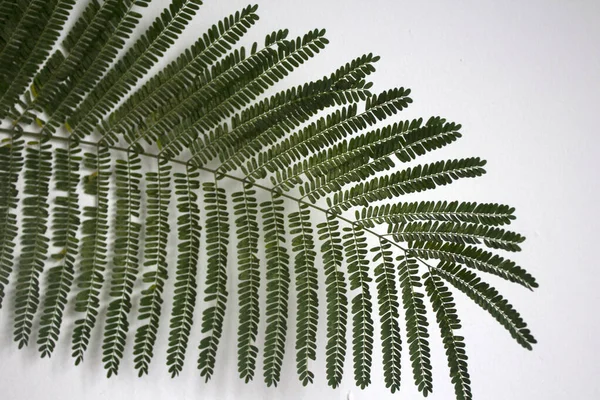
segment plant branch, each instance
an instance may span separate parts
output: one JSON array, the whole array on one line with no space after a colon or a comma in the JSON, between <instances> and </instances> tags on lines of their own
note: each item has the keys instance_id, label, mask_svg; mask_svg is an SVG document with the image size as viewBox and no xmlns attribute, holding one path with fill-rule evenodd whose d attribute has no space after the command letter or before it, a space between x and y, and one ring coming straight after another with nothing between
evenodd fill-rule
<instances>
[{"instance_id":1,"label":"plant branch","mask_svg":"<svg viewBox=\"0 0 600 400\"><path fill-rule=\"evenodd\" d=\"M331 212L331 211L307 201L303 200L304 196L300 198L281 192L275 188L271 188L257 183L251 183L255 187L283 197L300 204L304 204L314 209L326 214ZM359 226L366 232L374 236L380 240L384 240L388 242L405 253L410 253L409 249L397 243L386 238L386 234L380 234L372 230L361 225L358 221L354 221L336 213L334 217L354 226ZM112 150L124 152L134 152L141 156L149 157L159 159L161 155L145 152L133 151L129 148L118 146L110 146L100 143L81 140L78 144L90 146L102 146ZM195 166L197 169L234 180L244 184L250 183L245 178L223 173L217 169L199 166ZM20 135L65 142L69 142L69 138L56 135L48 135L34 132L20 131ZM190 162L175 159L168 160L173 163L188 166ZM410 254L429 269L433 267L425 261ZM15 134L15 131L7 129L0 128L0 133Z\"/></svg>"}]
</instances>

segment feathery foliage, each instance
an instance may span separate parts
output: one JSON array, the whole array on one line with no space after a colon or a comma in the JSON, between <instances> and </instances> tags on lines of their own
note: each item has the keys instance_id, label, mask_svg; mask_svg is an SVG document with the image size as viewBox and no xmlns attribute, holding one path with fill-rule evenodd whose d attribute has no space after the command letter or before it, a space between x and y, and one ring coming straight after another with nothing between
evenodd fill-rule
<instances>
[{"instance_id":1,"label":"feathery foliage","mask_svg":"<svg viewBox=\"0 0 600 400\"><path fill-rule=\"evenodd\" d=\"M369 262L367 258L367 245L364 230L355 225L344 228L343 244L348 267L350 289L357 292L352 300L351 311L353 315L353 341L354 373L356 385L364 389L371 381L370 374L372 365L373 337L372 305L369 284L373 279L369 276Z\"/></svg>"},{"instance_id":2,"label":"feathery foliage","mask_svg":"<svg viewBox=\"0 0 600 400\"><path fill-rule=\"evenodd\" d=\"M156 172L146 172L146 196L147 208L144 256L145 260L144 267L149 269L143 276L143 281L147 285L143 291L140 302L139 319L147 322L140 326L136 332L134 348L135 364L140 376L148 373L149 364L153 356L153 349L156 341L163 301L162 297L165 283L168 277L167 249L169 225L168 219L169 215L171 167L165 159L157 159L158 166Z\"/></svg>"},{"instance_id":3,"label":"feathery foliage","mask_svg":"<svg viewBox=\"0 0 600 400\"><path fill-rule=\"evenodd\" d=\"M400 284L402 292L402 299L405 312L407 342L409 347L409 352L413 373L415 383L418 389L425 396L432 392L433 388L432 377L431 354L429 343L428 323L425 305L423 300L424 296L419 290L423 285L419 273L419 266L416 259L409 256L400 255L397 259L398 263Z\"/></svg>"},{"instance_id":4,"label":"feathery foliage","mask_svg":"<svg viewBox=\"0 0 600 400\"><path fill-rule=\"evenodd\" d=\"M465 350L464 338L454 333L461 328L461 322L456 312L454 300L451 293L438 276L427 272L424 277L426 291L429 296L440 330L450 370L450 376L455 388L455 394L458 400L468 400L472 398L470 378L467 367L467 356Z\"/></svg>"},{"instance_id":5,"label":"feathery foliage","mask_svg":"<svg viewBox=\"0 0 600 400\"><path fill-rule=\"evenodd\" d=\"M198 178L200 173L192 168L188 168L185 174L175 174L175 180L179 214L178 221L178 254L174 300L171 315L167 364L172 377L182 371L188 341L193 321L193 314L195 305L197 282L197 269L200 247L200 233L201 227L200 222L197 191L200 187Z\"/></svg>"},{"instance_id":6,"label":"feathery foliage","mask_svg":"<svg viewBox=\"0 0 600 400\"><path fill-rule=\"evenodd\" d=\"M377 296L381 321L381 337L383 353L383 363L386 387L387 386L393 394L400 389L401 373L400 368L401 362L402 342L398 320L399 316L399 307L396 283L396 277L391 248L391 244L383 239L379 239L379 245L370 251L377 253L373 258L374 262L381 262L375 269L375 273L377 285Z\"/></svg>"},{"instance_id":7,"label":"feathery foliage","mask_svg":"<svg viewBox=\"0 0 600 400\"><path fill-rule=\"evenodd\" d=\"M346 339L348 304L346 278L342 270L343 262L343 249L339 221L331 216L331 214L327 214L327 221L319 224L319 238L323 243L321 249L326 278L325 283L327 287L327 335L328 339L326 347L326 373L328 384L334 388L340 385L343 375L343 369L346 352Z\"/></svg>"},{"instance_id":8,"label":"feathery foliage","mask_svg":"<svg viewBox=\"0 0 600 400\"><path fill-rule=\"evenodd\" d=\"M454 299L445 282L460 291L494 317L520 345L529 350L536 341L519 313L497 290L477 275L476 270L532 289L538 286L534 277L500 252L519 252L525 237L505 228L515 220L514 208L505 204L450 201L403 201L400 197L483 175L486 162L478 157L433 161L424 158L462 138L461 125L441 117L394 121L412 102L410 89L399 87L373 94L370 79L380 58L372 53L356 57L318 79L272 93L271 89L327 48L326 30L316 29L294 37L284 28L245 48L239 44L258 21L257 5L248 6L214 23L172 61L151 76L201 8L201 0L173 0L134 41L133 35L150 0L88 0L78 9L74 0L0 0L0 301L11 297L14 317L14 338L19 348L28 345L34 334L41 357L51 356L65 329L66 310L73 304L76 314L71 334L74 364L83 362L96 326L103 326L102 361L109 377L118 373L129 341L133 341L133 364L140 376L148 373L165 319L163 303L171 304L165 364L174 378L184 367L197 308L202 315L197 360L198 373L207 381L214 376L226 322L237 311L237 371L243 381L253 380L260 360L266 385L277 386L287 361L293 357L301 385L315 382L319 318L326 319L325 376L329 387L341 386L350 332L354 381L361 389L371 384L373 362L382 362L385 386L393 393L401 389L402 352L407 352L416 388L425 396L434 391L429 319L435 318L440 331L457 399L472 399L465 346ZM285 354L286 344L295 333L295 357ZM264 326L264 343L258 344L259 327ZM140 325L131 333L129 325L136 317ZM261 287L265 294L265 310L261 309ZM426 303L430 303L435 315L428 315ZM295 332L288 331L290 321L295 322ZM379 341L383 354L373 351Z\"/></svg>"},{"instance_id":9,"label":"feathery foliage","mask_svg":"<svg viewBox=\"0 0 600 400\"><path fill-rule=\"evenodd\" d=\"M316 357L316 340L318 316L318 271L315 265L316 253L312 225L310 219L310 211L305 204L298 203L298 211L289 214L290 235L295 235L292 240L292 251L296 252L294 263L296 290L298 297L297 313L296 348L297 352L296 357L298 376L303 385L314 382L314 374L309 368L309 360L315 361Z\"/></svg>"},{"instance_id":10,"label":"feathery foliage","mask_svg":"<svg viewBox=\"0 0 600 400\"><path fill-rule=\"evenodd\" d=\"M205 207L207 211L206 228L207 254L208 258L207 265L207 273L205 289L205 302L214 302L214 306L206 308L203 312L202 323L202 333L209 334L200 341L199 351L198 366L201 375L208 381L211 377L214 371L218 346L222 334L228 294L227 289L227 272L228 250L227 250L229 230L226 193L224 189L219 187L217 181L204 183L205 199Z\"/></svg>"},{"instance_id":11,"label":"feathery foliage","mask_svg":"<svg viewBox=\"0 0 600 400\"><path fill-rule=\"evenodd\" d=\"M139 186L142 175L138 172L141 168L139 155L127 153L127 159L116 159L116 194L117 198L114 227L115 231L115 237L113 264L111 279L110 295L112 299L108 307L103 344L103 360L108 377L117 373L123 355L127 333L129 328L129 316L132 306L132 296L134 284L137 277L139 262L139 245L141 226L139 222L141 202L141 194Z\"/></svg>"}]
</instances>

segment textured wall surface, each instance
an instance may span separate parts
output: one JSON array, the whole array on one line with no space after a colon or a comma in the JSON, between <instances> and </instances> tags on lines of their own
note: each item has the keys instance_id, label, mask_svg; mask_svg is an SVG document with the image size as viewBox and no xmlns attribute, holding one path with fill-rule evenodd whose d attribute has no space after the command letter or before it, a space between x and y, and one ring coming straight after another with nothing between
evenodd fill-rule
<instances>
[{"instance_id":1,"label":"textured wall surface","mask_svg":"<svg viewBox=\"0 0 600 400\"><path fill-rule=\"evenodd\" d=\"M539 343L529 352L520 348L492 318L458 293L457 299L469 356L474 398L482 400L561 399L600 399L598 353L600 281L596 251L600 242L598 208L600 201L600 136L597 129L600 106L600 4L596 1L506 1L304 0L264 0L259 3L260 22L249 32L247 43L285 26L295 35L316 27L326 28L331 42L327 49L284 82L285 86L316 78L363 53L372 52L383 57L377 65L374 92L397 86L411 87L414 103L403 113L406 118L439 115L463 124L463 139L435 154L435 159L479 156L488 160L486 177L463 181L417 197L501 202L516 206L517 220L511 227L529 238L514 260L534 274L541 285L534 293L504 282L490 281L511 301L528 322ZM278 388L266 388L258 371L254 382L247 385L237 378L234 315L226 324L215 376L207 385L198 375L195 364L195 335L190 339L190 355L181 377L171 380L164 364L165 340L160 342L149 375L138 380L129 355L118 376L107 381L99 358L100 337L83 367L74 368L67 334L51 360L39 360L35 346L19 352L11 341L11 314L4 309L0 315L0 398L8 400L33 399L289 399L419 399L405 352L403 370L403 386L399 394L391 395L384 387L379 357L374 362L372 386L363 391L354 387L350 354L342 387L335 390L326 387L322 342L319 346L315 384L303 389L296 377L293 353L293 340L289 340L282 381ZM173 56L186 47L212 23L247 4L238 0L206 0L203 10L169 54ZM433 400L454 398L442 347L435 333L431 339L434 374ZM166 2L155 0L144 21L148 24ZM324 317L318 328L324 329Z\"/></svg>"}]
</instances>

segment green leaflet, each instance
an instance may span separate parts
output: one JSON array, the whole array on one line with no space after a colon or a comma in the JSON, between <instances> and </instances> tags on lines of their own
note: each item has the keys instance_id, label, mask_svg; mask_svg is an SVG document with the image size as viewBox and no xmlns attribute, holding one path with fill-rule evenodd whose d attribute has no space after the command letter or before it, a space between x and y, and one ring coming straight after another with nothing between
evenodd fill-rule
<instances>
[{"instance_id":1,"label":"green leaflet","mask_svg":"<svg viewBox=\"0 0 600 400\"><path fill-rule=\"evenodd\" d=\"M475 224L466 224L447 222L411 222L413 223L389 225L388 230L388 235L392 235L396 241L403 241L408 242L419 241L452 242L464 244L483 244L490 248L516 252L521 250L519 243L523 242L526 238L515 232L508 231L498 228Z\"/></svg>"},{"instance_id":2,"label":"green leaflet","mask_svg":"<svg viewBox=\"0 0 600 400\"><path fill-rule=\"evenodd\" d=\"M486 162L478 157L422 162L418 159L463 137L462 126L441 117L404 119L399 115L412 102L410 89L401 87L372 94L370 80L379 57L369 53L355 58L321 78L284 88L285 81L326 47L325 29L315 29L296 37L283 28L266 35L264 42L242 46L250 29L258 22L257 6L250 5L226 17L195 36L193 45L168 62L164 56L193 21L201 0L173 0L135 41L130 40L150 0L88 0L77 16L71 14L75 0L0 0L0 244L0 307L5 296L14 304L14 338L19 348L29 345L36 321L40 321L36 341L41 357L51 356L61 338L70 307L76 309L71 347L75 365L84 361L97 326L103 326L102 360L108 376L118 374L129 340L133 341L133 364L139 376L147 374L161 339L167 341L166 368L173 377L184 369L196 315L202 314L196 358L199 375L207 381L220 373L219 356L227 327L237 330L237 372L246 383L254 379L260 352L265 384L276 387L292 362L302 385L312 384L324 373L328 386L341 386L350 340L354 380L360 389L370 385L372 371L381 363L385 386L395 394L402 386L402 359L407 353L416 387L425 396L433 392L432 357L426 302L431 304L444 347L457 399L472 399L464 340L458 333L460 322L448 283L488 312L523 347L530 350L536 341L519 312L490 284L478 277L477 270L533 290L538 285L533 275L500 253L520 251L525 237L506 228L515 218L515 208L505 204L462 201L404 201L402 197L483 175ZM325 343L318 343L319 312L326 321ZM166 317L162 303L173 304ZM160 336L165 324L169 324L167 337ZM150 75L157 64L167 66ZM295 355L285 350L293 342ZM128 326L136 318L135 333ZM324 361L324 371L314 368ZM264 326L264 342L258 337Z\"/></svg>"},{"instance_id":3,"label":"green leaflet","mask_svg":"<svg viewBox=\"0 0 600 400\"><path fill-rule=\"evenodd\" d=\"M141 168L139 155L127 153L127 159L117 159L116 164L116 193L117 197L115 219L115 237L113 264L111 276L110 295L112 299L108 307L103 343L103 363L109 377L117 373L122 359L129 326L129 315L132 305L132 294L139 267L139 243L141 226L138 220L140 216L141 196L139 185L142 175L138 172Z\"/></svg>"},{"instance_id":4,"label":"green leaflet","mask_svg":"<svg viewBox=\"0 0 600 400\"><path fill-rule=\"evenodd\" d=\"M253 379L258 349L255 344L258 328L260 313L258 297L258 291L260 283L259 261L257 257L258 245L257 203L255 196L256 192L251 185L244 185L243 191L234 193L233 195L235 222L236 226L239 280L238 292L239 312L238 343L238 371L240 378L247 382Z\"/></svg>"},{"instance_id":5,"label":"green leaflet","mask_svg":"<svg viewBox=\"0 0 600 400\"><path fill-rule=\"evenodd\" d=\"M203 311L202 324L202 333L206 334L199 344L200 354L198 360L198 367L200 374L207 381L213 376L215 366L217 350L222 333L228 295L227 288L227 269L228 253L227 246L229 242L229 218L227 208L227 200L226 191L218 186L218 181L203 184L205 195L204 202L207 213L206 226L206 235L208 261L204 300L209 303L213 302L212 306L207 308Z\"/></svg>"},{"instance_id":6,"label":"green leaflet","mask_svg":"<svg viewBox=\"0 0 600 400\"><path fill-rule=\"evenodd\" d=\"M490 313L495 319L507 329L515 340L524 347L530 350L532 349L532 344L537 343L519 314L498 292L497 290L481 280L476 274L462 267L448 263L443 263L435 269L435 273L466 294L484 309Z\"/></svg>"},{"instance_id":7,"label":"green leaflet","mask_svg":"<svg viewBox=\"0 0 600 400\"><path fill-rule=\"evenodd\" d=\"M263 220L263 224L266 258L267 293L266 298L266 313L267 323L264 348L264 376L267 386L275 385L279 382L285 347L285 341L287 330L288 300L290 279L289 265L289 255L285 246L285 226L283 200L274 196L271 200L260 204Z\"/></svg>"},{"instance_id":8,"label":"green leaflet","mask_svg":"<svg viewBox=\"0 0 600 400\"><path fill-rule=\"evenodd\" d=\"M423 285L419 273L419 266L416 259L411 257L402 255L397 258L398 264L400 284L402 295L403 306L405 311L406 331L407 340L414 379L416 385L419 391L425 396L433 391L432 371L431 360L431 353L429 345L428 320L425 305L423 300L424 296L419 290Z\"/></svg>"},{"instance_id":9,"label":"green leaflet","mask_svg":"<svg viewBox=\"0 0 600 400\"><path fill-rule=\"evenodd\" d=\"M178 240L179 238L174 302L172 307L167 362L172 378L182 371L188 341L192 326L196 295L198 261L200 249L200 233L201 227L200 222L197 191L200 187L198 179L200 173L188 167L185 174L175 174L175 185L178 204Z\"/></svg>"},{"instance_id":10,"label":"green leaflet","mask_svg":"<svg viewBox=\"0 0 600 400\"><path fill-rule=\"evenodd\" d=\"M465 351L464 338L454 333L461 328L461 323L456 313L454 301L452 295L438 276L428 273L424 275L425 287L431 301L441 333L450 371L450 376L455 388L455 393L458 400L468 400L472 399L470 378L467 367L467 356Z\"/></svg>"},{"instance_id":11,"label":"green leaflet","mask_svg":"<svg viewBox=\"0 0 600 400\"><path fill-rule=\"evenodd\" d=\"M467 159L442 161L430 164L420 165L362 183L358 184L347 190L335 193L333 197L328 199L328 204L336 211L344 211L353 206L368 206L370 202L393 198L404 194L434 189L438 186L449 184L460 178L470 178L480 176L485 173L483 167L487 162L478 158L467 158Z\"/></svg>"},{"instance_id":12,"label":"green leaflet","mask_svg":"<svg viewBox=\"0 0 600 400\"><path fill-rule=\"evenodd\" d=\"M372 280L369 274L369 262L367 258L367 245L363 230L355 225L350 228L344 228L343 244L348 267L350 290L356 290L357 294L353 297L351 310L353 315L353 338L354 374L356 385L363 389L370 384L373 346L373 328L371 295L368 285Z\"/></svg>"},{"instance_id":13,"label":"green leaflet","mask_svg":"<svg viewBox=\"0 0 600 400\"><path fill-rule=\"evenodd\" d=\"M42 358L51 355L58 340L63 315L67 302L67 298L75 273L74 268L75 258L78 252L78 242L77 233L80 223L78 197L76 190L79 182L79 169L82 158L78 155L81 150L76 143L69 142L66 149L56 149L54 170L55 190L59 192L63 192L63 196L58 196L55 200L56 205L53 211L53 224L54 234L52 239L54 246L61 250L51 257L58 261L58 265L49 270L46 297L41 318L39 337L37 341Z\"/></svg>"},{"instance_id":14,"label":"green leaflet","mask_svg":"<svg viewBox=\"0 0 600 400\"><path fill-rule=\"evenodd\" d=\"M32 329L33 318L37 311L40 299L40 289L39 278L44 268L50 241L46 234L47 230L49 183L52 169L51 164L52 154L50 150L51 146L38 142L30 144L26 149L24 178L25 183L23 192L25 196L23 211L24 219L22 223L23 231L21 238L22 249L19 263L17 267L17 278L15 298L15 314L14 339L18 344L19 348L28 345Z\"/></svg>"},{"instance_id":15,"label":"green leaflet","mask_svg":"<svg viewBox=\"0 0 600 400\"><path fill-rule=\"evenodd\" d=\"M157 166L156 171L146 173L146 187L147 211L144 256L145 261L144 266L148 271L143 274L143 281L146 285L142 293L138 319L145 321L136 331L134 347L134 362L139 375L147 374L150 362L154 354L153 349L156 341L162 308L164 286L168 276L167 246L170 227L168 221L170 200L171 166L163 159L157 159Z\"/></svg>"},{"instance_id":16,"label":"green leaflet","mask_svg":"<svg viewBox=\"0 0 600 400\"><path fill-rule=\"evenodd\" d=\"M76 365L82 361L89 344L92 330L95 326L98 316L100 290L105 282L103 273L107 262L107 235L109 226L108 217L108 197L110 174L110 154L107 149L98 147L96 153L85 153L83 161L84 166L92 173L83 177L83 192L94 197L95 205L84 207L83 212L82 234L80 251L81 257L79 274L77 278L78 291L75 300L75 311L84 315L76 320L73 336L72 354Z\"/></svg>"},{"instance_id":17,"label":"green leaflet","mask_svg":"<svg viewBox=\"0 0 600 400\"><path fill-rule=\"evenodd\" d=\"M304 204L298 203L298 211L289 214L290 235L295 235L292 240L292 250L296 253L294 263L296 290L298 294L296 342L296 361L298 376L303 385L314 382L314 374L309 368L309 360L316 360L316 339L318 316L318 271L315 265L316 252L312 225L310 221L310 209Z\"/></svg>"},{"instance_id":18,"label":"green leaflet","mask_svg":"<svg viewBox=\"0 0 600 400\"><path fill-rule=\"evenodd\" d=\"M474 246L471 246L458 243L447 243L435 241L426 241L422 242L414 242L411 246L411 253L418 257L425 259L431 258L440 260L460 263L472 268L495 275L499 276L509 281L521 284L523 286L531 289L538 286L535 278L522 268L517 265L512 261Z\"/></svg>"},{"instance_id":19,"label":"green leaflet","mask_svg":"<svg viewBox=\"0 0 600 400\"><path fill-rule=\"evenodd\" d=\"M424 201L417 202L389 204L365 207L359 213L357 209L355 216L357 221L366 227L373 228L377 224L403 224L415 221L438 221L475 223L494 226L499 225L508 225L515 219L514 208L507 205L488 203L460 202L456 201L449 202L443 201Z\"/></svg>"},{"instance_id":20,"label":"green leaflet","mask_svg":"<svg viewBox=\"0 0 600 400\"><path fill-rule=\"evenodd\" d=\"M83 212L82 234L80 250L80 270L77 279L78 292L75 298L75 311L83 316L76 319L72 339L72 355L75 359L76 366L82 362L89 345L91 333L97 322L100 292L104 282L104 271L106 267L108 255L107 235L109 227L108 212L108 199L111 161L109 152L106 148L96 147L96 153L85 153L83 161L84 167L92 172L82 178L84 193L94 197L95 205L84 207Z\"/></svg>"},{"instance_id":21,"label":"green leaflet","mask_svg":"<svg viewBox=\"0 0 600 400\"><path fill-rule=\"evenodd\" d=\"M361 181L379 172L391 169L395 166L392 156L403 162L409 162L417 157L452 143L462 135L457 131L461 126L446 121L440 118L431 118L423 127L421 119L392 124L356 137L347 142L345 141L336 146L321 152L310 158L306 163L308 167L305 172L302 168L294 172L292 176L297 175L301 172L305 173L309 179L301 189L303 195L309 198L313 202L330 192L341 190L343 186L349 183Z\"/></svg>"},{"instance_id":22,"label":"green leaflet","mask_svg":"<svg viewBox=\"0 0 600 400\"><path fill-rule=\"evenodd\" d=\"M327 287L327 335L328 341L326 347L326 375L329 386L335 388L339 386L341 382L346 351L346 338L348 306L346 277L341 270L343 263L343 250L341 236L339 229L339 221L327 213L327 221L318 225L319 238L323 243L321 249L326 278L325 283Z\"/></svg>"},{"instance_id":23,"label":"green leaflet","mask_svg":"<svg viewBox=\"0 0 600 400\"><path fill-rule=\"evenodd\" d=\"M15 239L17 238L18 230L16 216L12 210L16 209L19 192L16 184L18 180L20 172L24 165L23 152L23 141L19 136L15 136L4 142L0 147L0 161L1 181L3 189L0 194L0 308L2 307L5 294L5 288L8 286L14 263L14 257Z\"/></svg>"},{"instance_id":24,"label":"green leaflet","mask_svg":"<svg viewBox=\"0 0 600 400\"><path fill-rule=\"evenodd\" d=\"M384 373L386 386L393 393L400 390L401 374L401 364L402 342L398 321L399 315L399 307L396 283L396 277L391 248L391 243L380 239L379 246L371 249L376 254L373 258L374 262L381 262L375 268L375 273L377 285L377 299L379 306L379 313L381 320L381 337L383 353Z\"/></svg>"}]
</instances>

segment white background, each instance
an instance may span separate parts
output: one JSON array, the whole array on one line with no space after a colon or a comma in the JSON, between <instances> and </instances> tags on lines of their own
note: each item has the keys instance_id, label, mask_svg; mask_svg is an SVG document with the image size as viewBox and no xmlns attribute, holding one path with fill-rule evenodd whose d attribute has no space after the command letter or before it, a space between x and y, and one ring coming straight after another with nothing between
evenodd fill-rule
<instances>
[{"instance_id":1,"label":"white background","mask_svg":"<svg viewBox=\"0 0 600 400\"><path fill-rule=\"evenodd\" d=\"M287 81L286 85L316 78L363 53L372 52L382 57L374 76L375 92L397 86L412 87L414 103L402 117L440 115L463 124L464 139L435 155L438 159L476 155L488 159L487 175L476 180L467 180L435 192L434 198L501 202L516 206L518 219L512 227L527 236L523 252L512 257L537 277L541 287L532 293L516 285L492 281L523 315L539 342L531 353L521 348L492 318L463 297L457 296L467 342L474 397L481 400L561 399L600 399L598 355L600 351L598 307L600 279L597 251L600 241L598 218L600 153L599 125L600 105L600 3L596 1L396 1L262 0L258 11L261 19L248 36L258 41L271 30L287 27L294 36L316 27L326 27L331 42L325 51ZM246 385L237 378L235 354L235 318L227 322L214 379L206 385L198 375L195 365L197 338L192 338L186 366L180 378L171 381L164 364L164 343L159 347L149 376L137 380L130 357L124 361L119 375L107 381L99 361L98 344L83 367L75 368L69 356L69 341L64 338L52 360L39 360L34 346L19 352L11 342L10 311L0 313L0 398L5 399L267 399L322 399L421 398L415 389L405 353L401 393L392 396L384 387L379 358L374 359L373 384L365 391L354 388L350 353L342 387L333 391L325 385L322 341L319 345L319 360L315 365L316 383L304 389L297 381L293 356L293 339L289 341L280 387L267 389L262 381L260 362L254 383ZM208 0L170 57L186 47L210 24L247 4L241 1ZM437 336L433 334L434 400L454 398L443 351ZM155 0L145 24L165 2Z\"/></svg>"}]
</instances>

